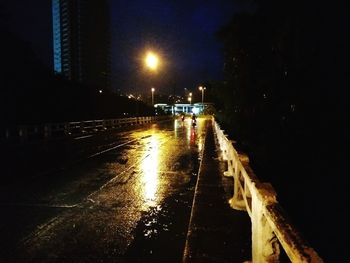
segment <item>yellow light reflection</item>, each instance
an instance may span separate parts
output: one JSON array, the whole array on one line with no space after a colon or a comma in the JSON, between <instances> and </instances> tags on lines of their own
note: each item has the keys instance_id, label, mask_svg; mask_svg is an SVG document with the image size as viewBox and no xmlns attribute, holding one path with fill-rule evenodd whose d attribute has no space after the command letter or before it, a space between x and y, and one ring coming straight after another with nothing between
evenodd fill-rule
<instances>
[{"instance_id":1,"label":"yellow light reflection","mask_svg":"<svg viewBox=\"0 0 350 263\"><path fill-rule=\"evenodd\" d=\"M187 145L190 145L192 134L193 136L193 129L191 125L191 120L189 119L185 121L187 121L187 129L186 133Z\"/></svg>"},{"instance_id":2,"label":"yellow light reflection","mask_svg":"<svg viewBox=\"0 0 350 263\"><path fill-rule=\"evenodd\" d=\"M179 125L178 124L178 120L174 120L174 135L176 139L178 136L178 129Z\"/></svg>"},{"instance_id":3,"label":"yellow light reflection","mask_svg":"<svg viewBox=\"0 0 350 263\"><path fill-rule=\"evenodd\" d=\"M159 158L158 160L159 152L159 143L160 143L158 138L152 135L148 151L144 154L147 154L142 163L143 178L142 182L144 186L144 199L146 203L150 206L155 205L156 197L158 186L159 181L158 174Z\"/></svg>"},{"instance_id":4,"label":"yellow light reflection","mask_svg":"<svg viewBox=\"0 0 350 263\"><path fill-rule=\"evenodd\" d=\"M201 152L202 152L204 144L204 138L201 136L199 136L198 141L197 145L198 143L198 151Z\"/></svg>"}]
</instances>

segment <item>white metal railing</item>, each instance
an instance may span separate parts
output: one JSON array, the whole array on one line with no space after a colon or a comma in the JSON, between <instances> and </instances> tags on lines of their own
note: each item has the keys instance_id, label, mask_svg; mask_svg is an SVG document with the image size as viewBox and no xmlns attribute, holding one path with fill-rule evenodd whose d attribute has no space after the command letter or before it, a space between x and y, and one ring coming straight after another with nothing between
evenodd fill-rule
<instances>
[{"instance_id":1,"label":"white metal railing","mask_svg":"<svg viewBox=\"0 0 350 263\"><path fill-rule=\"evenodd\" d=\"M22 125L10 128L6 128L1 131L0 139L3 140L17 139L23 141L34 138L47 138L64 136L71 135L78 135L95 133L101 131L109 130L133 125L150 123L156 121L166 120L167 119L172 118L172 116L147 116L145 117L135 117L129 118L109 119L93 120L57 123L50 123L38 125Z\"/></svg>"},{"instance_id":2,"label":"white metal railing","mask_svg":"<svg viewBox=\"0 0 350 263\"><path fill-rule=\"evenodd\" d=\"M300 262L321 263L323 261L312 247L310 247L290 221L285 214L278 202L276 193L271 184L260 182L249 165L249 159L246 155L237 153L233 145L233 141L230 141L213 117L213 125L217 140L222 153L222 157L228 164L227 169L224 173L225 176L233 176L234 180L234 191L233 196L229 202L232 208L240 210L247 211L251 219L252 227L252 263L270 263L279 262L280 256L280 245L283 248L286 254L292 262Z\"/></svg>"}]
</instances>

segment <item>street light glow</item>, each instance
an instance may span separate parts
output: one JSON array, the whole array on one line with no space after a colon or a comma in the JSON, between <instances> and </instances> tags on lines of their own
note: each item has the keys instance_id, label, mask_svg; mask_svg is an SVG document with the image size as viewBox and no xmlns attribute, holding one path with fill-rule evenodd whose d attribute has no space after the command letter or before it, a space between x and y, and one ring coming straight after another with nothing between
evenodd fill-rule
<instances>
[{"instance_id":1,"label":"street light glow","mask_svg":"<svg viewBox=\"0 0 350 263\"><path fill-rule=\"evenodd\" d=\"M204 91L206 88L207 87L199 86L199 89L202 93L202 111L204 111Z\"/></svg>"},{"instance_id":2,"label":"street light glow","mask_svg":"<svg viewBox=\"0 0 350 263\"><path fill-rule=\"evenodd\" d=\"M146 56L145 61L146 66L152 70L156 70L158 66L159 62L159 60L157 56L158 55L156 55L152 52L148 52Z\"/></svg>"},{"instance_id":3,"label":"street light glow","mask_svg":"<svg viewBox=\"0 0 350 263\"><path fill-rule=\"evenodd\" d=\"M152 98L152 105L154 105L154 94L155 88L151 88Z\"/></svg>"}]
</instances>

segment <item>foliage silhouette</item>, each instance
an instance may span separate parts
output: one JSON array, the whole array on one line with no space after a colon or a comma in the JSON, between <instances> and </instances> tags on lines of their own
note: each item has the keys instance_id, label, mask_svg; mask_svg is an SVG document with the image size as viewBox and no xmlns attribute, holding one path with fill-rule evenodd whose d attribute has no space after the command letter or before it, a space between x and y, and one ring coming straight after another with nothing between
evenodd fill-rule
<instances>
[{"instance_id":1,"label":"foliage silhouette","mask_svg":"<svg viewBox=\"0 0 350 263\"><path fill-rule=\"evenodd\" d=\"M349 111L347 105L349 98L344 89L349 84L345 72L348 71L349 48L349 35L345 25L346 13L337 7L311 2L301 4L294 1L258 1L258 7L255 13L241 13L233 17L230 23L220 29L216 35L222 44L225 61L225 82L215 85L215 92L218 102L218 118L232 139L236 140L239 149L248 153L254 170L263 181L271 182L277 190L280 201L287 209L313 245L320 249L321 255L332 261L343 256L339 251L331 251L328 240L342 240L336 236L342 229L326 230L329 222L335 220L323 215L324 207L336 207L341 209L346 199L345 192L339 193L339 184L327 179L336 172L340 174L346 170L345 164L348 157L346 149L349 145L348 133L350 129L345 127L344 123L349 120ZM320 196L336 194L341 200L335 203L332 198L320 201ZM326 164L337 164L336 168Z\"/></svg>"}]
</instances>

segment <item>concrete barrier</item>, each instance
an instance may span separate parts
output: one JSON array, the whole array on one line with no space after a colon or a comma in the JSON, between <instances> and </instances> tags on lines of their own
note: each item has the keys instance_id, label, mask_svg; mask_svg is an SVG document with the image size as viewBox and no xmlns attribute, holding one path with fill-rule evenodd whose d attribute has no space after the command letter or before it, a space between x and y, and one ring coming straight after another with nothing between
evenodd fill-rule
<instances>
[{"instance_id":1,"label":"concrete barrier","mask_svg":"<svg viewBox=\"0 0 350 263\"><path fill-rule=\"evenodd\" d=\"M252 229L252 263L272 263L279 262L280 256L280 246L284 250L286 254L292 262L299 263L321 263L323 261L316 252L301 236L297 229L293 226L278 202L276 193L273 187L270 183L260 182L249 165L249 160L248 156L238 153L233 145L234 142L229 140L213 117L212 121L218 144L222 153L222 159L227 162L227 169L224 173L224 176L232 176L234 180L233 190L233 196L229 201L231 208L240 210L247 211L251 219Z\"/></svg>"}]
</instances>

